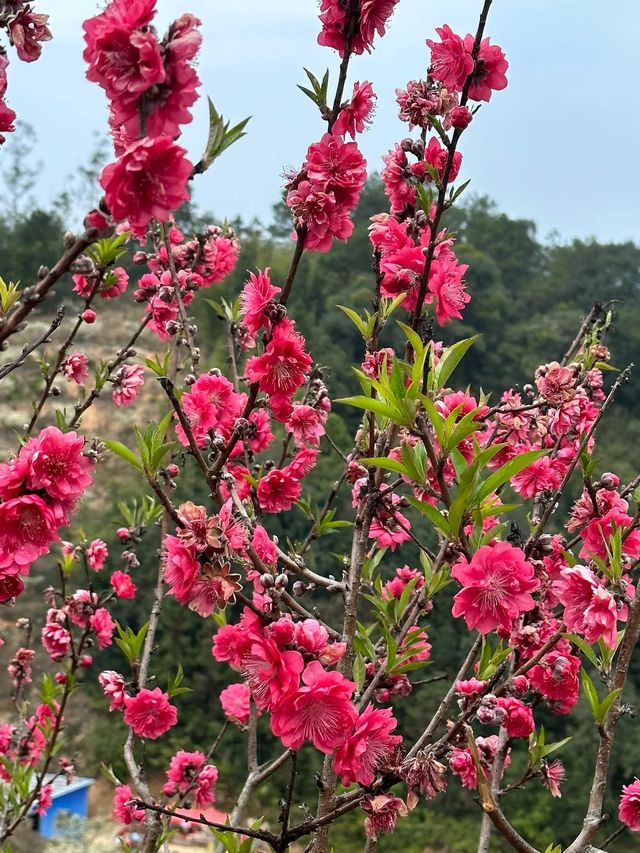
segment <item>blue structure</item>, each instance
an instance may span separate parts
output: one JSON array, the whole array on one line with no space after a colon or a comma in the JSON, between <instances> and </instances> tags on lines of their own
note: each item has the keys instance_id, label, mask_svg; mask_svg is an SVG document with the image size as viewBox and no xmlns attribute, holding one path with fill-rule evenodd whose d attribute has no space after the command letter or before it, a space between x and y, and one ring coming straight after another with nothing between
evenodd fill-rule
<instances>
[{"instance_id":1,"label":"blue structure","mask_svg":"<svg viewBox=\"0 0 640 853\"><path fill-rule=\"evenodd\" d=\"M39 834L46 838L60 837L77 838L81 837L84 831L84 826L88 813L88 796L90 787L95 780L87 777L75 777L72 783L67 786L65 776L54 778L54 774L46 774L44 784L52 783L52 804L44 817L35 817L35 826Z\"/></svg>"}]
</instances>

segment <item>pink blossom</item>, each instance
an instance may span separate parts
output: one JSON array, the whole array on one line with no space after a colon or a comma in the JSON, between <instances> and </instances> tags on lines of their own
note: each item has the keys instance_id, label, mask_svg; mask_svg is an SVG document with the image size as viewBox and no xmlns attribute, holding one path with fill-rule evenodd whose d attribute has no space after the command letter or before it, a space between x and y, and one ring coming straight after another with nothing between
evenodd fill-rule
<instances>
[{"instance_id":1,"label":"pink blossom","mask_svg":"<svg viewBox=\"0 0 640 853\"><path fill-rule=\"evenodd\" d=\"M469 266L465 264L458 264L456 259L452 256L433 260L429 273L428 286L429 292L435 297L436 307L436 317L439 324L444 325L452 319L462 319L462 311L471 298L465 289L465 283L463 277Z\"/></svg>"},{"instance_id":2,"label":"pink blossom","mask_svg":"<svg viewBox=\"0 0 640 853\"><path fill-rule=\"evenodd\" d=\"M236 392L232 383L222 375L202 374L182 398L182 406L193 432L195 439L199 446L203 444L210 430L215 429L227 437L231 434L235 420L241 415L244 408L246 397ZM188 446L188 439L179 423L176 427L176 432L181 443Z\"/></svg>"},{"instance_id":3,"label":"pink blossom","mask_svg":"<svg viewBox=\"0 0 640 853\"><path fill-rule=\"evenodd\" d=\"M32 494L8 500L0 505L0 574L28 573L29 566L39 557L48 553L51 544L58 539L58 522L53 511L40 496Z\"/></svg>"},{"instance_id":4,"label":"pink blossom","mask_svg":"<svg viewBox=\"0 0 640 853\"><path fill-rule=\"evenodd\" d=\"M358 82L354 83L352 97L349 103L343 107L333 125L332 132L337 135L344 136L348 133L354 140L357 133L363 132L365 125L370 119L376 98L371 83L366 81L362 83Z\"/></svg>"},{"instance_id":5,"label":"pink blossom","mask_svg":"<svg viewBox=\"0 0 640 853\"><path fill-rule=\"evenodd\" d=\"M193 548L185 544L181 538L172 535L168 535L164 538L163 547L164 581L170 586L169 593L182 603L188 604L193 587L200 570L200 565L197 560Z\"/></svg>"},{"instance_id":6,"label":"pink blossom","mask_svg":"<svg viewBox=\"0 0 640 853\"><path fill-rule=\"evenodd\" d=\"M304 619L295 623L295 641L299 647L310 653L319 653L326 647L329 637L328 630L315 619Z\"/></svg>"},{"instance_id":7,"label":"pink blossom","mask_svg":"<svg viewBox=\"0 0 640 853\"><path fill-rule=\"evenodd\" d=\"M140 392L140 388L144 383L144 373L143 368L139 365L124 364L118 371L113 378L113 386L112 397L114 404L118 407L123 407L130 406L134 401Z\"/></svg>"},{"instance_id":8,"label":"pink blossom","mask_svg":"<svg viewBox=\"0 0 640 853\"><path fill-rule=\"evenodd\" d=\"M618 815L621 822L634 832L640 832L640 780L636 778L633 782L623 787L619 805Z\"/></svg>"},{"instance_id":9,"label":"pink blossom","mask_svg":"<svg viewBox=\"0 0 640 853\"><path fill-rule=\"evenodd\" d=\"M302 488L300 481L300 477L291 471L290 465L282 469L274 468L261 478L256 491L259 504L263 511L271 513L276 513L289 510L295 502L299 499Z\"/></svg>"},{"instance_id":10,"label":"pink blossom","mask_svg":"<svg viewBox=\"0 0 640 853\"><path fill-rule=\"evenodd\" d=\"M245 683L236 683L230 685L220 692L220 702L226 717L233 722L243 726L248 723L250 715L250 689Z\"/></svg>"},{"instance_id":11,"label":"pink blossom","mask_svg":"<svg viewBox=\"0 0 640 853\"><path fill-rule=\"evenodd\" d=\"M429 81L417 80L408 81L406 90L396 89L396 100L400 108L399 118L403 121L408 123L410 130L416 127L428 129L431 125L430 117L440 112L442 104L442 99L437 91Z\"/></svg>"},{"instance_id":12,"label":"pink blossom","mask_svg":"<svg viewBox=\"0 0 640 853\"><path fill-rule=\"evenodd\" d=\"M543 783L548 789L552 796L560 799L561 795L560 785L564 780L566 774L564 766L560 760L556 760L549 764L546 760L542 760L540 769L541 771L541 778Z\"/></svg>"},{"instance_id":13,"label":"pink blossom","mask_svg":"<svg viewBox=\"0 0 640 853\"><path fill-rule=\"evenodd\" d=\"M359 12L359 30L351 42L351 51L358 55L371 49L376 32L382 37L385 33L386 24L391 15L398 0L362 0ZM342 57L346 48L346 32L348 25L348 20L346 8L340 0L321 0L321 12L319 17L322 23L322 30L318 37L318 44L336 49Z\"/></svg>"},{"instance_id":14,"label":"pink blossom","mask_svg":"<svg viewBox=\"0 0 640 853\"><path fill-rule=\"evenodd\" d=\"M201 260L195 270L202 277L204 285L207 287L226 278L233 270L237 262L239 251L239 243L235 235L227 235L218 226L210 225L206 231L206 239L201 254Z\"/></svg>"},{"instance_id":15,"label":"pink blossom","mask_svg":"<svg viewBox=\"0 0 640 853\"><path fill-rule=\"evenodd\" d=\"M19 10L9 25L9 32L11 40L16 49L17 54L20 59L27 62L35 61L40 57L42 48L40 43L51 40L52 35L47 25L49 19L49 15L34 13L28 5L23 8Z\"/></svg>"},{"instance_id":16,"label":"pink blossom","mask_svg":"<svg viewBox=\"0 0 640 853\"><path fill-rule=\"evenodd\" d=\"M301 479L310 473L315 467L319 452L319 448L307 447L300 447L287 468L290 474L294 477Z\"/></svg>"},{"instance_id":17,"label":"pink blossom","mask_svg":"<svg viewBox=\"0 0 640 853\"><path fill-rule=\"evenodd\" d=\"M314 446L318 446L321 438L325 434L324 424L326 417L314 407L300 403L294 403L292 412L285 424L288 431L292 434L297 445Z\"/></svg>"},{"instance_id":18,"label":"pink blossom","mask_svg":"<svg viewBox=\"0 0 640 853\"><path fill-rule=\"evenodd\" d=\"M112 299L117 297L126 292L129 280L127 272L121 267L116 267L106 272L102 279L99 291L100 298L105 299Z\"/></svg>"},{"instance_id":19,"label":"pink blossom","mask_svg":"<svg viewBox=\"0 0 640 853\"><path fill-rule=\"evenodd\" d=\"M362 799L360 805L367 815L364 822L365 833L368 837L375 840L380 832L393 833L399 816L406 816L408 812L407 806L403 800L389 793L381 793L374 795L369 794Z\"/></svg>"},{"instance_id":20,"label":"pink blossom","mask_svg":"<svg viewBox=\"0 0 640 853\"><path fill-rule=\"evenodd\" d=\"M109 702L109 711L120 710L124 710L125 706L125 700L127 696L126 689L126 683L122 675L114 671L108 670L99 674L98 680Z\"/></svg>"},{"instance_id":21,"label":"pink blossom","mask_svg":"<svg viewBox=\"0 0 640 853\"><path fill-rule=\"evenodd\" d=\"M151 690L144 688L134 697L125 697L124 723L131 727L137 736L154 740L161 736L177 723L177 712L175 707L170 703L169 696L159 688Z\"/></svg>"},{"instance_id":22,"label":"pink blossom","mask_svg":"<svg viewBox=\"0 0 640 853\"><path fill-rule=\"evenodd\" d=\"M416 194L415 186L407 179L408 171L408 162L406 154L399 144L383 157L384 167L381 174L384 185L385 193L390 201L392 213L402 213L405 208L415 206Z\"/></svg>"},{"instance_id":23,"label":"pink blossom","mask_svg":"<svg viewBox=\"0 0 640 853\"><path fill-rule=\"evenodd\" d=\"M580 659L569 652L570 647L568 643L564 646L560 644L546 655L539 664L535 665L529 672L529 677L532 688L540 692L552 705L553 710L557 713L567 714L578 701L579 689L579 682L578 675L580 668Z\"/></svg>"},{"instance_id":24,"label":"pink blossom","mask_svg":"<svg viewBox=\"0 0 640 853\"><path fill-rule=\"evenodd\" d=\"M5 137L1 134L9 132L13 132L15 128L13 123L16 117L16 113L10 109L4 100L7 87L7 80L6 71L9 61L5 53L0 53L0 145L4 143Z\"/></svg>"},{"instance_id":25,"label":"pink blossom","mask_svg":"<svg viewBox=\"0 0 640 853\"><path fill-rule=\"evenodd\" d=\"M27 479L27 484L30 489L39 491L43 490L54 499L62 501L76 501L92 482L91 471L94 465L83 453L84 439L73 431L64 433L56 427L51 426L42 430L37 437L30 439L20 452L30 459L30 469Z\"/></svg>"},{"instance_id":26,"label":"pink blossom","mask_svg":"<svg viewBox=\"0 0 640 853\"><path fill-rule=\"evenodd\" d=\"M472 115L468 108L463 106L453 108L450 114L451 127L463 129L467 127L472 120Z\"/></svg>"},{"instance_id":27,"label":"pink blossom","mask_svg":"<svg viewBox=\"0 0 640 853\"><path fill-rule=\"evenodd\" d=\"M99 539L94 539L89 545L85 553L88 565L93 571L98 572L102 570L108 557L108 548L105 542Z\"/></svg>"},{"instance_id":28,"label":"pink blossom","mask_svg":"<svg viewBox=\"0 0 640 853\"><path fill-rule=\"evenodd\" d=\"M369 536L376 540L377 548L389 548L393 551L399 546L410 539L411 522L394 507L402 500L397 494L390 495L391 506L388 510L385 506L379 506L376 510L376 514L370 526Z\"/></svg>"},{"instance_id":29,"label":"pink blossom","mask_svg":"<svg viewBox=\"0 0 640 853\"><path fill-rule=\"evenodd\" d=\"M88 375L88 359L86 355L80 352L73 352L64 361L62 365L63 375L68 382L72 381L79 385L83 384Z\"/></svg>"},{"instance_id":30,"label":"pink blossom","mask_svg":"<svg viewBox=\"0 0 640 853\"><path fill-rule=\"evenodd\" d=\"M52 784L43 784L39 793L36 810L39 817L43 817L45 815L52 804Z\"/></svg>"},{"instance_id":31,"label":"pink blossom","mask_svg":"<svg viewBox=\"0 0 640 853\"><path fill-rule=\"evenodd\" d=\"M617 625L618 613L615 599L606 589L591 570L583 566L562 568L559 579L553 584L553 592L565 607L563 618L567 629L584 637L589 644L597 643L600 638L611 650L617 646Z\"/></svg>"},{"instance_id":32,"label":"pink blossom","mask_svg":"<svg viewBox=\"0 0 640 853\"><path fill-rule=\"evenodd\" d=\"M390 708L378 708L368 705L356 721L353 733L337 749L334 760L334 769L341 777L343 785L347 786L355 782L368 786L372 784L377 770L388 765L397 745L401 742L402 736L390 734L397 725Z\"/></svg>"},{"instance_id":33,"label":"pink blossom","mask_svg":"<svg viewBox=\"0 0 640 853\"><path fill-rule=\"evenodd\" d=\"M305 248L312 251L327 252L331 247L333 239L347 240L353 231L354 224L349 217L349 208L338 203L332 191L326 191L322 187L307 180L300 180L287 193L286 204L290 207L297 227L306 229Z\"/></svg>"},{"instance_id":34,"label":"pink blossom","mask_svg":"<svg viewBox=\"0 0 640 853\"><path fill-rule=\"evenodd\" d=\"M281 288L272 285L269 276L270 271L268 267L264 271L258 270L257 274L249 273L249 280L245 283L241 296L241 307L243 322L250 332L255 334L262 328L270 328L270 319L265 312L276 296L281 292Z\"/></svg>"},{"instance_id":35,"label":"pink blossom","mask_svg":"<svg viewBox=\"0 0 640 853\"><path fill-rule=\"evenodd\" d=\"M433 136L429 141L424 153L424 161L432 167L436 172L440 181L444 181L446 168L449 157L448 151L440 143L437 137ZM455 152L452 161L450 169L447 175L447 182L450 183L454 181L458 175L462 162L462 156L459 152ZM433 180L427 171L425 175L427 181Z\"/></svg>"},{"instance_id":36,"label":"pink blossom","mask_svg":"<svg viewBox=\"0 0 640 853\"><path fill-rule=\"evenodd\" d=\"M454 33L446 23L443 27L435 29L442 41L435 42L429 38L426 43L431 51L430 75L435 79L440 81L444 87L451 91L461 91L468 77L474 69L474 62L470 51L461 37Z\"/></svg>"},{"instance_id":37,"label":"pink blossom","mask_svg":"<svg viewBox=\"0 0 640 853\"><path fill-rule=\"evenodd\" d=\"M471 561L460 560L453 566L452 575L464 588L454 596L453 616L464 616L468 627L484 634L488 633L500 627L509 630L514 619L533 608L534 602L530 593L539 587L539 582L534 576L533 566L525 560L522 551L506 542L497 542L493 545L483 546L474 554Z\"/></svg>"},{"instance_id":38,"label":"pink blossom","mask_svg":"<svg viewBox=\"0 0 640 853\"><path fill-rule=\"evenodd\" d=\"M262 639L262 623L259 617L250 610L245 607L239 624L231 624L220 627L213 639L212 656L220 662L227 661L234 669L240 669L243 661L249 652L253 643Z\"/></svg>"},{"instance_id":39,"label":"pink blossom","mask_svg":"<svg viewBox=\"0 0 640 853\"><path fill-rule=\"evenodd\" d=\"M513 697L498 697L496 706L504 712L504 716L502 720L502 725L505 729L509 738L527 738L532 734L535 729L535 725L531 709L521 701Z\"/></svg>"},{"instance_id":40,"label":"pink blossom","mask_svg":"<svg viewBox=\"0 0 640 853\"><path fill-rule=\"evenodd\" d=\"M180 750L172 757L167 774L167 780L162 789L165 795L171 797L177 794L188 795L194 794L196 805L201 808L205 807L215 801L215 786L218 776L218 769L213 765L205 765L206 758L202 752L187 752Z\"/></svg>"},{"instance_id":41,"label":"pink blossom","mask_svg":"<svg viewBox=\"0 0 640 853\"><path fill-rule=\"evenodd\" d=\"M136 798L128 785L118 785L115 790L113 806L113 819L128 826L135 822L143 822L146 814L145 810L126 804Z\"/></svg>"},{"instance_id":42,"label":"pink blossom","mask_svg":"<svg viewBox=\"0 0 640 853\"><path fill-rule=\"evenodd\" d=\"M230 563L222 563L216 560L203 566L203 574L196 580L190 593L189 609L204 617L210 616L214 610L223 609L229 603L235 603L235 593L241 588L240 575L231 573Z\"/></svg>"},{"instance_id":43,"label":"pink blossom","mask_svg":"<svg viewBox=\"0 0 640 853\"><path fill-rule=\"evenodd\" d=\"M134 599L137 589L129 574L121 571L116 571L111 574L110 583L114 590L117 597L121 599Z\"/></svg>"},{"instance_id":44,"label":"pink blossom","mask_svg":"<svg viewBox=\"0 0 640 853\"><path fill-rule=\"evenodd\" d=\"M590 558L597 557L605 560L609 543L615 528L621 528L624 532L630 525L632 521L631 517L618 509L614 508L603 516L590 521L582 531L580 535L583 540L583 544L578 556L582 558ZM635 529L622 538L622 553L636 560L640 555L640 530Z\"/></svg>"},{"instance_id":45,"label":"pink blossom","mask_svg":"<svg viewBox=\"0 0 640 853\"><path fill-rule=\"evenodd\" d=\"M507 84L506 72L509 65L501 48L496 45L490 45L490 38L484 38L481 42L479 52L471 78L471 84L469 88L469 99L477 101L489 101L493 90L502 90L506 88ZM470 53L473 47L474 36L467 34L464 40L465 47Z\"/></svg>"},{"instance_id":46,"label":"pink blossom","mask_svg":"<svg viewBox=\"0 0 640 853\"><path fill-rule=\"evenodd\" d=\"M249 687L259 709L272 708L284 696L297 689L301 672L305 666L300 652L288 650L283 651L271 638L265 636L254 639L242 661L242 666Z\"/></svg>"},{"instance_id":47,"label":"pink blossom","mask_svg":"<svg viewBox=\"0 0 640 853\"><path fill-rule=\"evenodd\" d=\"M90 623L92 628L95 632L99 650L105 648L112 644L112 638L116 625L106 608L102 607L97 609L95 613L91 616Z\"/></svg>"},{"instance_id":48,"label":"pink blossom","mask_svg":"<svg viewBox=\"0 0 640 853\"><path fill-rule=\"evenodd\" d=\"M273 734L280 737L285 747L298 750L306 740L311 742L318 750L327 754L331 752L344 740L356 719L357 713L350 700L356 685L337 672L326 672L318 661L311 661L302 674L303 687L285 693L272 711L271 726Z\"/></svg>"},{"instance_id":49,"label":"pink blossom","mask_svg":"<svg viewBox=\"0 0 640 853\"><path fill-rule=\"evenodd\" d=\"M41 634L42 645L53 661L60 661L66 656L71 647L71 636L68 630L56 622L50 622L43 627Z\"/></svg>"},{"instance_id":50,"label":"pink blossom","mask_svg":"<svg viewBox=\"0 0 640 853\"><path fill-rule=\"evenodd\" d=\"M187 180L192 170L192 164L185 158L186 152L168 137L151 138L147 137L135 142L127 148L117 162L109 165L103 170L100 181L105 193L106 202L114 218L119 222L127 220L134 229L142 232L153 218L165 222L169 215L188 199Z\"/></svg>"},{"instance_id":51,"label":"pink blossom","mask_svg":"<svg viewBox=\"0 0 640 853\"><path fill-rule=\"evenodd\" d=\"M361 190L366 179L366 163L355 142L345 142L337 136L326 133L318 143L313 144L308 148L306 158L306 170L308 177L314 184L319 185L332 192L337 202L351 208L355 206Z\"/></svg>"}]
</instances>

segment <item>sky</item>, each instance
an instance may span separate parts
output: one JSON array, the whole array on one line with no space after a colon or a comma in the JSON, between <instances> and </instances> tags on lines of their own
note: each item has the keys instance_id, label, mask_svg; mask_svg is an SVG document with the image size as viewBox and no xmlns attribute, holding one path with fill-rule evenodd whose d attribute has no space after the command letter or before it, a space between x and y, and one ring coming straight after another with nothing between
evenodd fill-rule
<instances>
[{"instance_id":1,"label":"sky","mask_svg":"<svg viewBox=\"0 0 640 853\"><path fill-rule=\"evenodd\" d=\"M508 88L484 105L462 140L463 170L458 181L472 179L468 192L490 195L508 215L535 220L540 238L560 240L594 237L602 241L640 240L637 199L640 194L640 115L636 90L638 71L637 34L640 29L640 4L635 0L493 0L486 33L503 48L510 62ZM304 66L320 77L328 66L335 86L339 58L335 52L317 45L318 9L315 0L158 0L157 28L162 34L171 20L188 10L203 20L203 47L198 61L202 90L233 123L251 114L247 136L230 148L198 182L194 198L200 208L214 212L217 218L270 219L271 205L279 199L284 168L299 167L309 144L317 140L325 127L314 105L295 86L305 82ZM94 0L36 0L37 11L49 13L54 40L46 44L40 61L26 65L12 56L7 101L37 132L36 156L43 161L37 192L52 199L79 165L88 162L97 134L106 133L106 103L102 89L84 79L81 22L99 10ZM424 42L445 22L459 33L475 32L481 0L400 0L384 38L376 39L374 53L352 59L347 92L355 81L372 80L378 99L373 125L358 139L372 173L380 168L382 155L409 130L398 120L395 89L425 74L429 54ZM205 97L194 107L194 121L185 128L182 141L195 163L206 145L208 117Z\"/></svg>"}]
</instances>

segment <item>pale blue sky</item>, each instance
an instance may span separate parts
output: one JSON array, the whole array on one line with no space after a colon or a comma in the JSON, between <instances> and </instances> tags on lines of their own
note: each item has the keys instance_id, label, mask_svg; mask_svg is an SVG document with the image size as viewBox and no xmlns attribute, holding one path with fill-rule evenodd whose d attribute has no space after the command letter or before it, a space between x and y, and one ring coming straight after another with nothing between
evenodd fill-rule
<instances>
[{"instance_id":1,"label":"pale blue sky","mask_svg":"<svg viewBox=\"0 0 640 853\"><path fill-rule=\"evenodd\" d=\"M562 239L593 236L603 240L640 239L638 220L640 125L637 94L640 5L636 0L494 0L486 33L503 47L510 62L509 87L484 106L463 139L463 179L471 178L472 191L490 194L507 214L535 219L543 238L556 229ZM320 136L323 126L312 104L295 86L304 81L303 65L320 75L328 65L335 81L338 58L334 52L317 46L317 7L314 0L158 0L158 30L186 10L203 19L204 44L198 65L203 87L226 118L238 120L252 113L248 136L231 149L197 185L195 200L220 218L235 216L269 218L271 206L279 197L283 167L299 166L308 144ZM94 0L37 0L37 10L50 12L54 40L45 45L42 59L29 65L12 60L7 98L14 110L35 127L39 137L38 154L46 163L41 178L41 193L52 196L63 187L65 178L92 150L94 133L106 128L106 110L103 92L84 78L81 22L97 10ZM424 74L428 58L425 40L445 21L462 33L475 29L481 0L400 0L385 39L377 40L373 54L353 59L349 81L371 79L379 99L373 126L359 139L371 172L379 168L381 155L407 131L397 118L394 89ZM194 122L185 129L183 141L196 161L206 140L207 108L203 100L196 105Z\"/></svg>"}]
</instances>

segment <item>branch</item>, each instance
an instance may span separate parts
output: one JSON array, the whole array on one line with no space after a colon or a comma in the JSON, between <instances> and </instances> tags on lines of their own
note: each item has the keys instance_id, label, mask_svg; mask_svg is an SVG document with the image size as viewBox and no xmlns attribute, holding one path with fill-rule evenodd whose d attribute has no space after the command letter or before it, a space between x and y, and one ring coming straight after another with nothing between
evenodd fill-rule
<instances>
[{"instance_id":1,"label":"branch","mask_svg":"<svg viewBox=\"0 0 640 853\"><path fill-rule=\"evenodd\" d=\"M13 362L9 362L0 367L0 381L8 375L14 370L21 367L24 363L27 357L41 345L50 342L52 333L61 325L65 312L65 307L61 306L58 310L54 319L47 330L32 344L25 344L19 357Z\"/></svg>"},{"instance_id":2,"label":"branch","mask_svg":"<svg viewBox=\"0 0 640 853\"><path fill-rule=\"evenodd\" d=\"M74 242L64 253L58 261L39 282L22 295L22 301L0 326L0 344L20 329L22 323L35 307L41 303L55 284L70 268L73 262L95 241L98 232L94 229L90 229L80 236Z\"/></svg>"}]
</instances>

